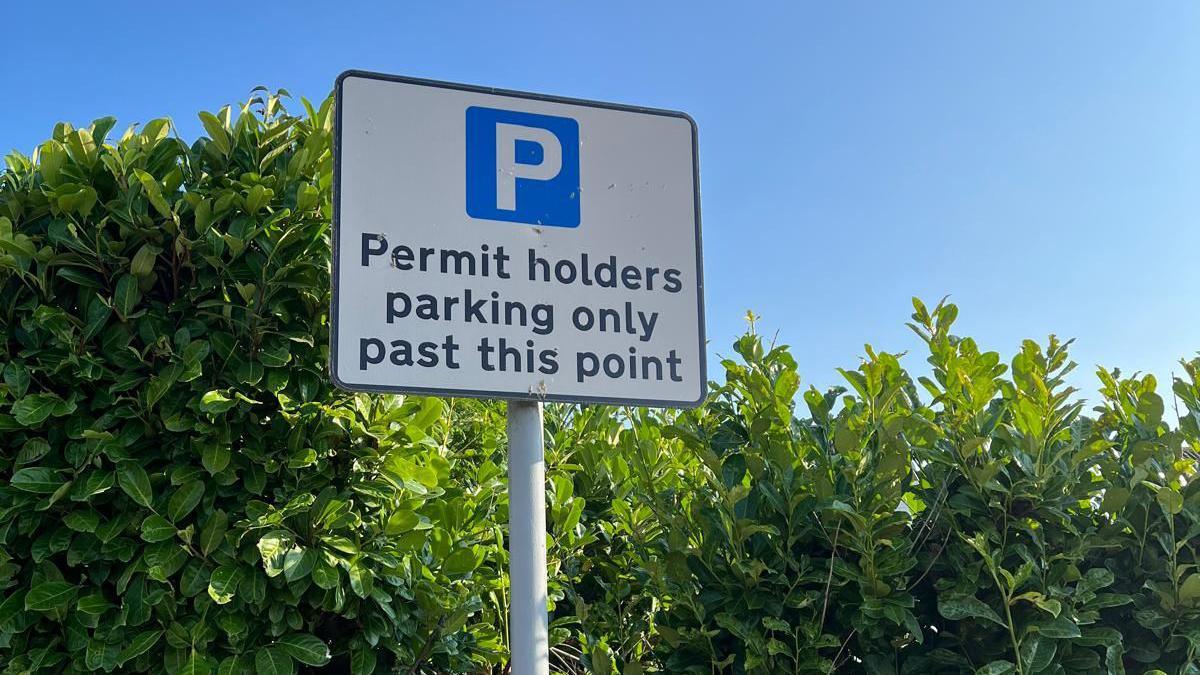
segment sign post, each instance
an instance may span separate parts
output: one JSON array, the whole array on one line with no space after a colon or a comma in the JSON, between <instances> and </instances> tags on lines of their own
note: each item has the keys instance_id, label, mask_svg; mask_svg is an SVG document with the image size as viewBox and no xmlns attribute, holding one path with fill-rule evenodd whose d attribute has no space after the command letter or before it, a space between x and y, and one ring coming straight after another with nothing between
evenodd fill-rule
<instances>
[{"instance_id":1,"label":"sign post","mask_svg":"<svg viewBox=\"0 0 1200 675\"><path fill-rule=\"evenodd\" d=\"M510 614L510 643L513 674L549 675L545 506L545 484L542 403L513 400L508 402L507 423L509 446L509 484Z\"/></svg>"},{"instance_id":2,"label":"sign post","mask_svg":"<svg viewBox=\"0 0 1200 675\"><path fill-rule=\"evenodd\" d=\"M545 490L542 401L693 408L704 399L706 380L696 127L684 113L351 71L336 80L336 106L330 372L336 385L350 391L508 399L512 666L515 675L548 674Z\"/></svg>"}]
</instances>

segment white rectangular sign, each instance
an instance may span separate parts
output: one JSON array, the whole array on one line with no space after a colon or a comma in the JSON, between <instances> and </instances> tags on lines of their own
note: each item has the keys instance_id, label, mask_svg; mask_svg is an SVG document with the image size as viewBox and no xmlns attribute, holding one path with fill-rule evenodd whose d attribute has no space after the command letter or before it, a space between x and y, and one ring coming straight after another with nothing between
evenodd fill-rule
<instances>
[{"instance_id":1,"label":"white rectangular sign","mask_svg":"<svg viewBox=\"0 0 1200 675\"><path fill-rule=\"evenodd\" d=\"M688 407L702 401L706 385L696 128L684 113L568 99L352 71L340 75L336 85L335 193L331 371L335 383L347 390Z\"/></svg>"}]
</instances>

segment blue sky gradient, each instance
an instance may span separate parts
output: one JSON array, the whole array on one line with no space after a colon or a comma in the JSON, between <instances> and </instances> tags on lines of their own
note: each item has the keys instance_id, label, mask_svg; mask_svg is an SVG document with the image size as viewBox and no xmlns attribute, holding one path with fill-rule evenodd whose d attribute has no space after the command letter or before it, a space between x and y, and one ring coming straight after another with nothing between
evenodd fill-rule
<instances>
[{"instance_id":1,"label":"blue sky gradient","mask_svg":"<svg viewBox=\"0 0 1200 675\"><path fill-rule=\"evenodd\" d=\"M840 382L834 367L855 365L865 341L882 350L915 352L904 360L914 371L923 369L919 340L904 327L913 294L934 302L947 293L960 305L959 331L1010 357L1024 337L1077 337L1078 385L1091 395L1096 363L1169 376L1178 360L1200 348L1200 4L1099 2L755 3L704 2L372 3L348 1L277 4L115 2L101 13L83 2L11 3L6 9L0 149L30 151L61 119L81 124L110 113L125 124L170 115L186 139L200 132L196 111L243 100L256 84L285 88L315 100L327 95L338 72L352 68L685 110L700 124L708 327L714 353L727 354L747 308L763 315L759 328L792 345L806 383L822 387Z\"/></svg>"}]
</instances>

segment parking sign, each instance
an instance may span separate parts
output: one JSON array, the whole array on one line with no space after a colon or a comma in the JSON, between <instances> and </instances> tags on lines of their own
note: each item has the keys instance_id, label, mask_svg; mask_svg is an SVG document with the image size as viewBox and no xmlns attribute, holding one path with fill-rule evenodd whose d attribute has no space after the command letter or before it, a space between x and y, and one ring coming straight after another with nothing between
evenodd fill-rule
<instances>
[{"instance_id":1,"label":"parking sign","mask_svg":"<svg viewBox=\"0 0 1200 675\"><path fill-rule=\"evenodd\" d=\"M697 405L706 385L698 177L695 123L682 113L350 71L337 80L333 289L330 363L333 380L348 390L684 407Z\"/></svg>"}]
</instances>

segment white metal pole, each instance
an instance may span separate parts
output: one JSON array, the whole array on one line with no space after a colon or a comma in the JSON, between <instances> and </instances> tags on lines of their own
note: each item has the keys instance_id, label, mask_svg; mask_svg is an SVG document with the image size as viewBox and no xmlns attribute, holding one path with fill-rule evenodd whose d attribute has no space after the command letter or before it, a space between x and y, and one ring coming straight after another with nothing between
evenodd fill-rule
<instances>
[{"instance_id":1,"label":"white metal pole","mask_svg":"<svg viewBox=\"0 0 1200 675\"><path fill-rule=\"evenodd\" d=\"M512 675L549 675L545 502L545 480L542 403L529 401L508 401L507 421L509 448L509 484L510 622L509 620Z\"/></svg>"}]
</instances>

